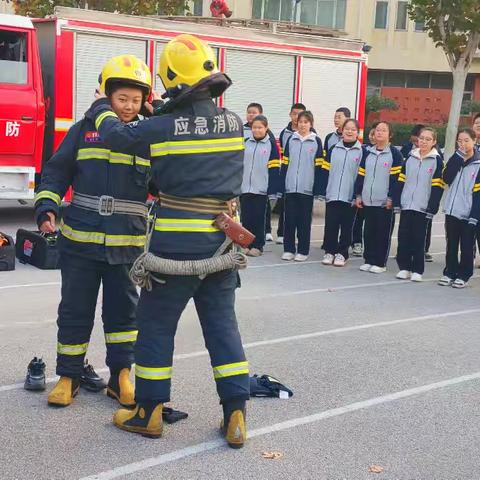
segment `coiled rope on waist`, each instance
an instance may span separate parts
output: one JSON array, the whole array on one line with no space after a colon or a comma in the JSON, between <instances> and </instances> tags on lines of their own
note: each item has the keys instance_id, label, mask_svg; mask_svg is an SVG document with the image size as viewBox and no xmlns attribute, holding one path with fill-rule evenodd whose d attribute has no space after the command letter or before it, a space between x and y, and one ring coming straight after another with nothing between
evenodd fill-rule
<instances>
[{"instance_id":1,"label":"coiled rope on waist","mask_svg":"<svg viewBox=\"0 0 480 480\"><path fill-rule=\"evenodd\" d=\"M247 266L247 257L243 253L237 252L231 252L205 259L197 260L175 260L159 257L149 252L145 252L139 256L133 265L130 271L130 278L134 284L149 291L152 290L154 281L158 283L165 283L165 281L156 277L155 273L166 275L187 276L199 276L201 279L210 274L226 270L234 270L245 269Z\"/></svg>"}]
</instances>

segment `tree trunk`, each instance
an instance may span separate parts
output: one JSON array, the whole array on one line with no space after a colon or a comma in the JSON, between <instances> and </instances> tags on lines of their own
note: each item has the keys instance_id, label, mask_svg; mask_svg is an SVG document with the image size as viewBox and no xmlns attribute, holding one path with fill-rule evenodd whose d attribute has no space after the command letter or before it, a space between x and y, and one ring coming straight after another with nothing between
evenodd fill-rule
<instances>
[{"instance_id":1,"label":"tree trunk","mask_svg":"<svg viewBox=\"0 0 480 480\"><path fill-rule=\"evenodd\" d=\"M459 62L459 64L453 71L453 84L452 97L448 123L446 132L445 151L444 156L446 161L452 156L456 148L456 139L463 100L463 97L468 70L465 66L463 62Z\"/></svg>"}]
</instances>

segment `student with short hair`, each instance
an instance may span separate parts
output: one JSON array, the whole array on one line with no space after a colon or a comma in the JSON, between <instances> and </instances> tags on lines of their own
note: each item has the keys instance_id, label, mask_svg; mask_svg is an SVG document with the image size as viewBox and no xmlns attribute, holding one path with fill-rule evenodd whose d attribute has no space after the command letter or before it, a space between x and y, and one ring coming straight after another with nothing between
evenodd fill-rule
<instances>
[{"instance_id":1,"label":"student with short hair","mask_svg":"<svg viewBox=\"0 0 480 480\"><path fill-rule=\"evenodd\" d=\"M340 141L342 140L342 127L346 120L351 117L351 111L346 107L340 107L335 111L334 118L334 124L335 130L327 135L324 142L324 157L328 152L328 151Z\"/></svg>"},{"instance_id":2,"label":"student with short hair","mask_svg":"<svg viewBox=\"0 0 480 480\"><path fill-rule=\"evenodd\" d=\"M281 172L282 184L281 192L285 197L285 220L284 253L281 260L289 261L294 260L300 262L306 261L309 254L313 204L314 196L319 195L319 175L321 170L323 149L320 138L312 131L314 119L311 112L303 111L298 116L298 130L293 133L287 142L282 162L282 168ZM298 250L295 243L295 237L298 237Z\"/></svg>"},{"instance_id":3,"label":"student with short hair","mask_svg":"<svg viewBox=\"0 0 480 480\"><path fill-rule=\"evenodd\" d=\"M422 282L425 265L425 244L427 232L427 222L437 213L445 185L442 179L443 160L435 147L437 140L437 132L432 128L426 127L421 130L418 139L419 147L413 150L403 165L399 178L395 202L395 205L400 204L401 211L398 238L397 264L400 270L396 277L402 280L410 279L415 282Z\"/></svg>"},{"instance_id":4,"label":"student with short hair","mask_svg":"<svg viewBox=\"0 0 480 480\"><path fill-rule=\"evenodd\" d=\"M438 283L443 286L451 286L455 288L464 288L473 273L475 238L475 231L480 219L480 153L475 149L476 134L472 129L464 128L459 130L457 137L458 150L448 161L443 174L443 180L449 187L444 204L446 237L447 241L446 264L442 277ZM458 259L460 249L460 261Z\"/></svg>"},{"instance_id":5,"label":"student with short hair","mask_svg":"<svg viewBox=\"0 0 480 480\"><path fill-rule=\"evenodd\" d=\"M392 136L392 127L388 122L380 121L372 128L374 145L364 150L355 187L357 208L363 210L365 218L364 235L364 242L365 246L364 255L365 263L360 267L360 271L367 271L373 273L385 273L390 248L391 236L395 222L395 215L393 209L393 196L403 163L403 157L396 147L390 144Z\"/></svg>"},{"instance_id":6,"label":"student with short hair","mask_svg":"<svg viewBox=\"0 0 480 480\"><path fill-rule=\"evenodd\" d=\"M255 235L255 239L245 254L254 257L262 255L265 242L265 221L268 199L276 199L280 186L280 158L276 141L268 135L268 121L266 117L258 114L252 122L252 136L246 139L245 146L243 179L241 189L241 219L243 226Z\"/></svg>"},{"instance_id":7,"label":"student with short hair","mask_svg":"<svg viewBox=\"0 0 480 480\"><path fill-rule=\"evenodd\" d=\"M333 265L337 267L343 267L349 257L348 251L352 241L352 230L355 217L354 198L354 187L363 153L361 144L358 139L359 131L359 122L354 119L347 119L342 128L342 140L330 149L325 159L322 163L322 171L320 183L320 197L326 200L326 207L324 241L323 245L325 253L322 263L326 265Z\"/></svg>"}]
</instances>

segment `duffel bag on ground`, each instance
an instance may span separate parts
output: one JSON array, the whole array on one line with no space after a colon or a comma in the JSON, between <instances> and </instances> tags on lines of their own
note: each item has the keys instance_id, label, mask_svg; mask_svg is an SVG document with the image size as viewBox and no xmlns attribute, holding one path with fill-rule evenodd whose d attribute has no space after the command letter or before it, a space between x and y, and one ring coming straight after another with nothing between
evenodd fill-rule
<instances>
[{"instance_id":1,"label":"duffel bag on ground","mask_svg":"<svg viewBox=\"0 0 480 480\"><path fill-rule=\"evenodd\" d=\"M57 234L45 234L38 231L31 231L21 229L17 230L16 255L21 263L27 263L42 269L54 269L58 268Z\"/></svg>"},{"instance_id":2,"label":"duffel bag on ground","mask_svg":"<svg viewBox=\"0 0 480 480\"><path fill-rule=\"evenodd\" d=\"M0 233L0 271L10 271L15 269L15 244L13 238L1 232Z\"/></svg>"}]
</instances>

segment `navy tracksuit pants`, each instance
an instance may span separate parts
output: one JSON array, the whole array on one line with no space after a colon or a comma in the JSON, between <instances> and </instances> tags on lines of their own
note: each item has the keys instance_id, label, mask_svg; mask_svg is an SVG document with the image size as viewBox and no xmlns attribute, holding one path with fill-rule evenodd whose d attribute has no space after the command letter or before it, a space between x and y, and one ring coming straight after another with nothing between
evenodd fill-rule
<instances>
[{"instance_id":1,"label":"navy tracksuit pants","mask_svg":"<svg viewBox=\"0 0 480 480\"><path fill-rule=\"evenodd\" d=\"M471 225L465 220L461 220L450 215L445 215L445 227L447 244L446 259L446 267L442 273L452 279L459 279L468 281L473 274L475 250L475 227ZM459 248L460 250L460 262L459 259Z\"/></svg>"},{"instance_id":2,"label":"navy tracksuit pants","mask_svg":"<svg viewBox=\"0 0 480 480\"><path fill-rule=\"evenodd\" d=\"M175 334L180 317L190 299L193 298L210 358L218 394L222 404L234 400L245 400L249 399L250 385L248 366L242 344L234 309L235 291L239 284L238 272L229 270L209 275L203 279L192 276L160 276L167 283L161 284L155 283L151 292L142 289L137 312L139 332L135 349L136 401L144 403L162 403L170 401L170 395ZM197 361L192 358L191 369L195 371Z\"/></svg>"},{"instance_id":3,"label":"navy tracksuit pants","mask_svg":"<svg viewBox=\"0 0 480 480\"><path fill-rule=\"evenodd\" d=\"M362 244L363 246L364 240L364 229L365 215L364 209L359 209L357 208L353 227L352 236L352 245L357 244Z\"/></svg>"},{"instance_id":4,"label":"navy tracksuit pants","mask_svg":"<svg viewBox=\"0 0 480 480\"><path fill-rule=\"evenodd\" d=\"M356 210L350 203L339 201L332 201L326 203L325 226L323 247L326 253L334 255L338 253L344 256L346 260L349 256L349 248L352 243L352 233Z\"/></svg>"},{"instance_id":5,"label":"navy tracksuit pants","mask_svg":"<svg viewBox=\"0 0 480 480\"><path fill-rule=\"evenodd\" d=\"M366 206L362 209L358 209L363 211L365 221L364 226L364 255L365 263L381 267L385 267L387 262L390 249L391 237L395 222L395 217L392 209L389 210L383 207L371 206Z\"/></svg>"},{"instance_id":6,"label":"navy tracksuit pants","mask_svg":"<svg viewBox=\"0 0 480 480\"><path fill-rule=\"evenodd\" d=\"M425 250L428 221L425 213L412 210L403 210L401 211L398 235L397 263L400 270L404 270L420 274L424 274L425 260Z\"/></svg>"},{"instance_id":7,"label":"navy tracksuit pants","mask_svg":"<svg viewBox=\"0 0 480 480\"><path fill-rule=\"evenodd\" d=\"M284 237L284 252L297 253L308 256L310 248L311 229L313 205L313 196L299 193L287 193L285 196L285 214ZM298 251L295 243L296 236L298 239Z\"/></svg>"},{"instance_id":8,"label":"navy tracksuit pants","mask_svg":"<svg viewBox=\"0 0 480 480\"><path fill-rule=\"evenodd\" d=\"M256 248L262 251L265 244L265 229L268 198L266 195L247 193L240 196L241 210L241 221L243 226L248 230L255 235L255 240L250 244L249 248Z\"/></svg>"},{"instance_id":9,"label":"navy tracksuit pants","mask_svg":"<svg viewBox=\"0 0 480 480\"><path fill-rule=\"evenodd\" d=\"M62 279L61 300L58 310L58 321L57 366L56 371L57 375L78 378L81 374L94 322L99 288L102 283L103 289L102 316L107 353L105 362L112 372L125 368L130 368L134 361L134 345L137 335L135 312L138 300L138 294L129 277L130 265L115 265L70 255L61 255L60 266Z\"/></svg>"}]
</instances>

